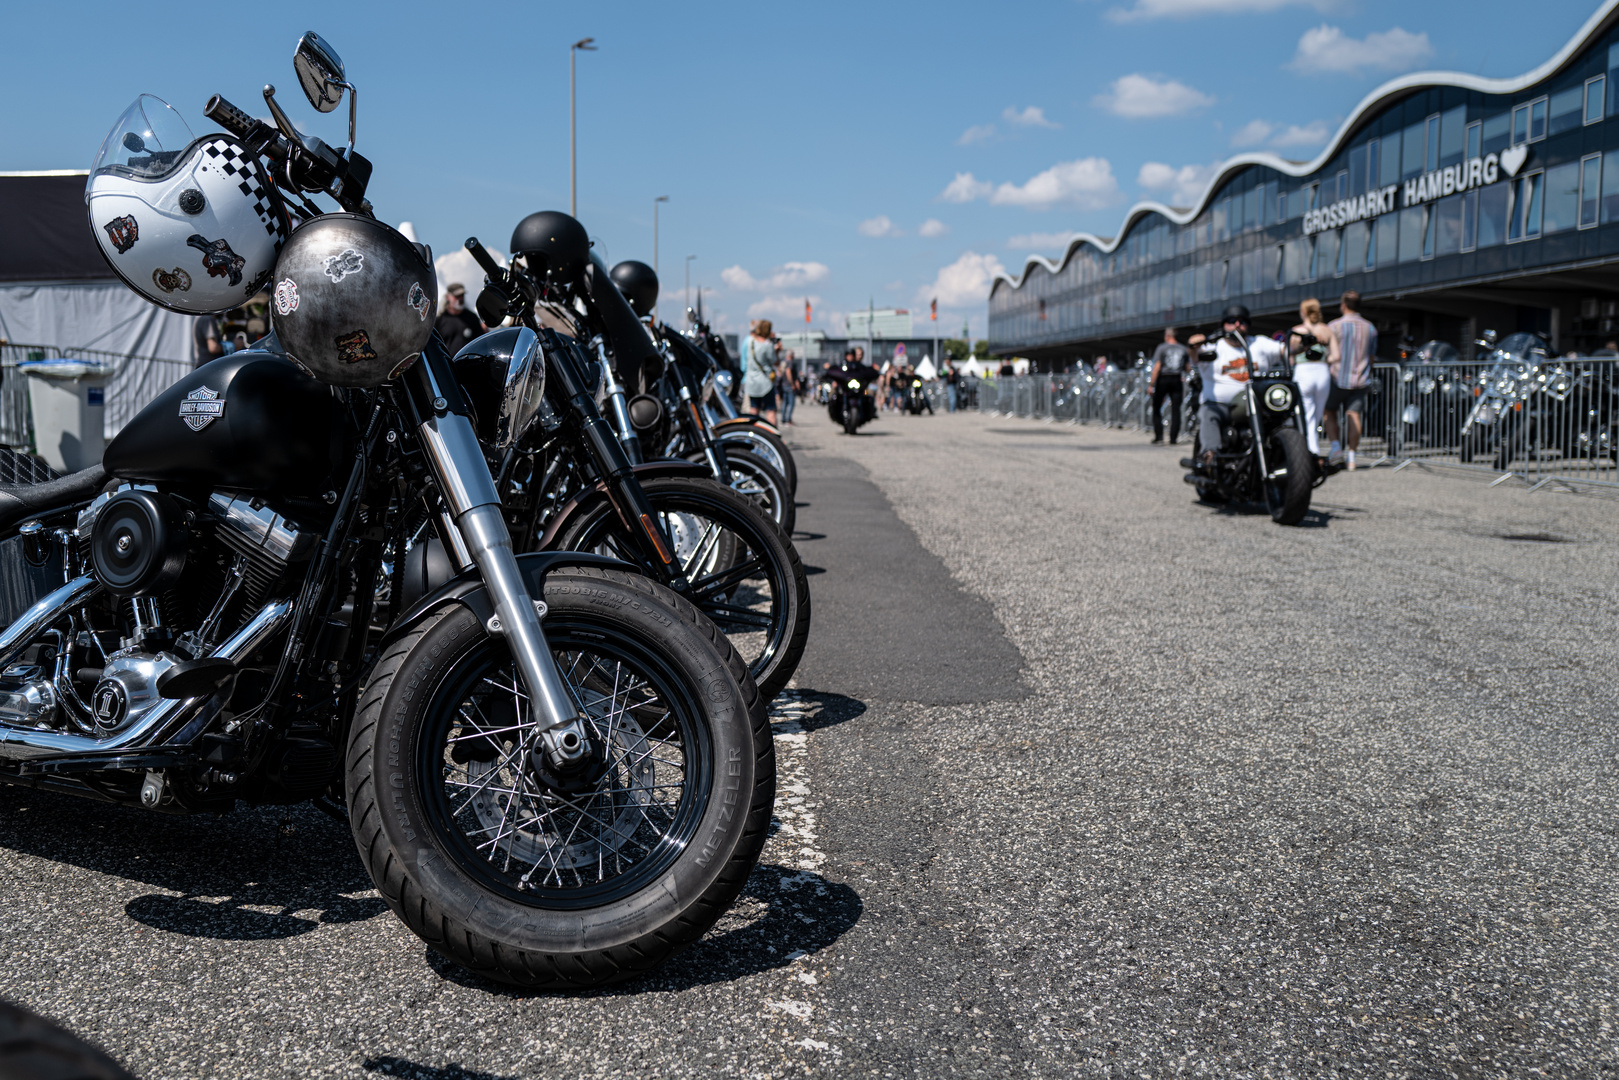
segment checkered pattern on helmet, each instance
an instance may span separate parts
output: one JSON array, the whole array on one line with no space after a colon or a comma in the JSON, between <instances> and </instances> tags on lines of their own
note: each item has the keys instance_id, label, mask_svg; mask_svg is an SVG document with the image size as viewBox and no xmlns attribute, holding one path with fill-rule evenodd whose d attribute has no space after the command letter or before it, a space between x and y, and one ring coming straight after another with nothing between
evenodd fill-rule
<instances>
[{"instance_id":1,"label":"checkered pattern on helmet","mask_svg":"<svg viewBox=\"0 0 1619 1080\"><path fill-rule=\"evenodd\" d=\"M257 167L257 162L243 156L235 143L224 140L213 140L203 146L204 152L210 157L217 160L226 174L240 179L238 186L244 195L253 198L255 212L265 227L268 235L278 237L280 233L280 224L273 211L273 205L264 186L261 169Z\"/></svg>"}]
</instances>

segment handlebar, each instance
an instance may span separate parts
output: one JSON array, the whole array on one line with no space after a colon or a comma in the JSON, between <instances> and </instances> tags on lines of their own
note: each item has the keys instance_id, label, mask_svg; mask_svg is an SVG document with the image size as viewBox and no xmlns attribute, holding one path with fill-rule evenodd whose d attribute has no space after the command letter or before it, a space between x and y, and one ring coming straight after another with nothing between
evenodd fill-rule
<instances>
[{"instance_id":1,"label":"handlebar","mask_svg":"<svg viewBox=\"0 0 1619 1080\"><path fill-rule=\"evenodd\" d=\"M509 272L500 266L476 237L469 237L465 242L465 247L493 283L504 284Z\"/></svg>"},{"instance_id":2,"label":"handlebar","mask_svg":"<svg viewBox=\"0 0 1619 1080\"><path fill-rule=\"evenodd\" d=\"M205 115L219 124L228 132L244 140L252 137L260 122L224 99L221 95L215 94L208 101L204 110Z\"/></svg>"}]
</instances>

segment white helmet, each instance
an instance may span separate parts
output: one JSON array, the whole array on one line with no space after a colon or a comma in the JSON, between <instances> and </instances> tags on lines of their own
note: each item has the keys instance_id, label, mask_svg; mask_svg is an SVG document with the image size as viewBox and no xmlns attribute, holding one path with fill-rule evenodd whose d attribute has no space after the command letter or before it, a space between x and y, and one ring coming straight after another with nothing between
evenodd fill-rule
<instances>
[{"instance_id":1,"label":"white helmet","mask_svg":"<svg viewBox=\"0 0 1619 1080\"><path fill-rule=\"evenodd\" d=\"M193 138L188 126L166 102L143 94L119 119L102 145L85 188L90 224L107 263L127 285L157 305L183 313L214 314L240 306L265 284L288 230L271 194L272 183L259 161L225 134Z\"/></svg>"}]
</instances>

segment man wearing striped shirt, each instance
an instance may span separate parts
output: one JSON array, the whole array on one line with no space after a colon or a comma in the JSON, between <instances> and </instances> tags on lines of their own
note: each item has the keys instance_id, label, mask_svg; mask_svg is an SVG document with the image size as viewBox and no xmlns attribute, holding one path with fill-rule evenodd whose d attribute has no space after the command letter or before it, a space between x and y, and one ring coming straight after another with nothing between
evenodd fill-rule
<instances>
[{"instance_id":1,"label":"man wearing striped shirt","mask_svg":"<svg viewBox=\"0 0 1619 1080\"><path fill-rule=\"evenodd\" d=\"M1359 445L1372 365L1377 349L1377 329L1359 313L1361 298L1357 291L1348 290L1341 297L1342 316L1328 324L1332 336L1329 348L1329 366L1332 378L1332 386L1326 403L1324 426L1329 443L1329 461L1336 464L1341 461L1352 471L1356 466L1356 451ZM1339 438L1338 412L1339 408L1345 409L1347 422L1347 453Z\"/></svg>"}]
</instances>

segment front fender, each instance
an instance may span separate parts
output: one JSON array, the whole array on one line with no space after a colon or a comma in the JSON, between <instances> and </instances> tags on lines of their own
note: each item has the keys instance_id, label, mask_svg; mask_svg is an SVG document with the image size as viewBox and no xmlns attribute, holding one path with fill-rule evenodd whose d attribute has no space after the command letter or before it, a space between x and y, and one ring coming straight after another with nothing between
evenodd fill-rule
<instances>
[{"instance_id":1,"label":"front fender","mask_svg":"<svg viewBox=\"0 0 1619 1080\"><path fill-rule=\"evenodd\" d=\"M780 437L781 432L779 428L760 417L747 416L727 419L713 425L713 429L716 434L729 430L741 427L757 427Z\"/></svg>"},{"instance_id":2,"label":"front fender","mask_svg":"<svg viewBox=\"0 0 1619 1080\"><path fill-rule=\"evenodd\" d=\"M547 525L538 546L541 551L550 551L556 538L562 534L570 523L583 514L594 513L600 504L609 498L606 481L602 481L578 493L557 511ZM631 466L634 476L639 481L670 477L713 478L713 474L707 465L679 459L664 459Z\"/></svg>"},{"instance_id":3,"label":"front fender","mask_svg":"<svg viewBox=\"0 0 1619 1080\"><path fill-rule=\"evenodd\" d=\"M379 654L400 637L408 633L429 613L445 602L455 602L467 606L484 625L496 611L477 569L471 569L458 575L421 599L394 621L381 640ZM544 577L557 570L573 567L592 567L637 573L636 568L619 560L591 553L564 551L522 553L515 558L531 596L542 597Z\"/></svg>"}]
</instances>

